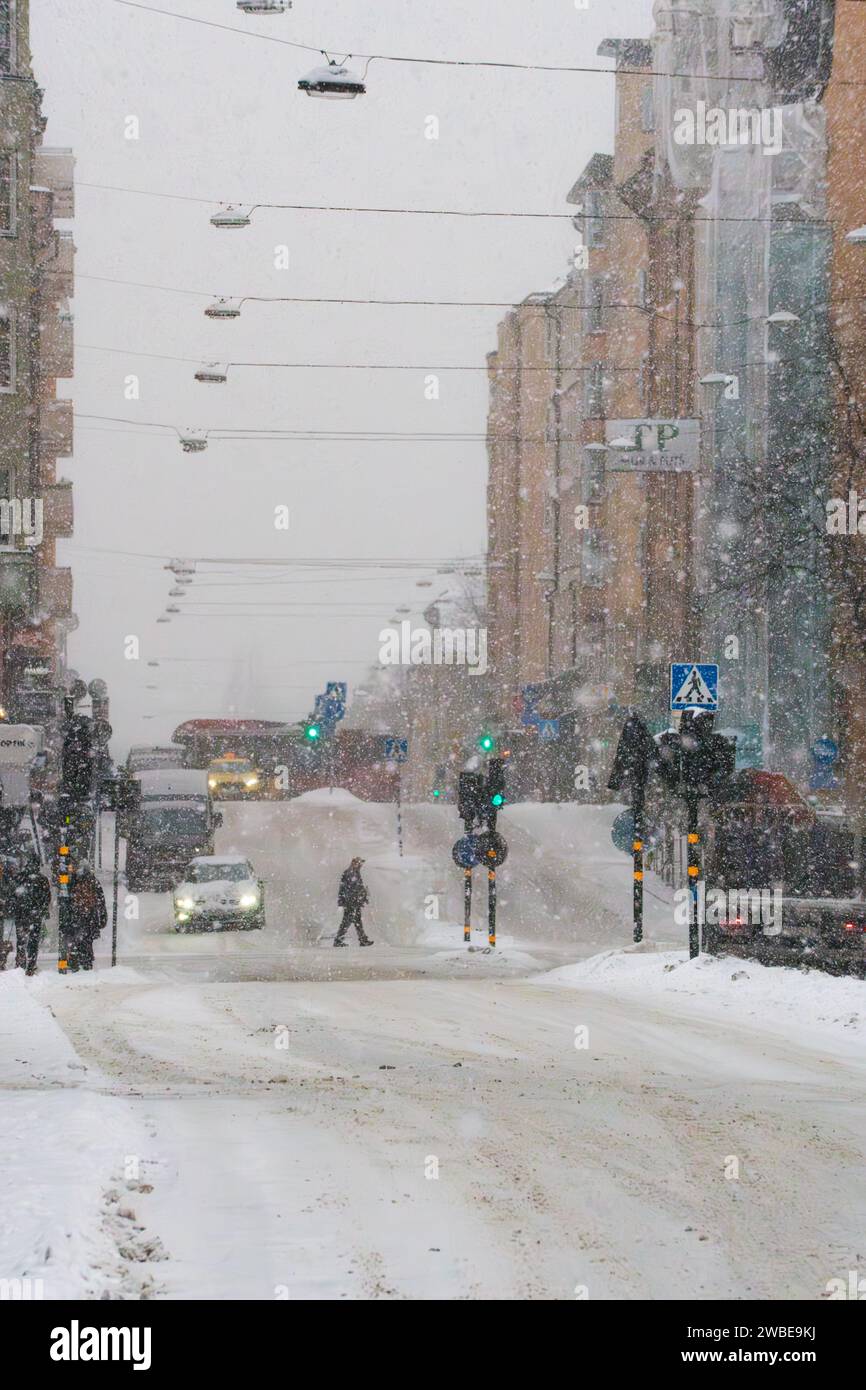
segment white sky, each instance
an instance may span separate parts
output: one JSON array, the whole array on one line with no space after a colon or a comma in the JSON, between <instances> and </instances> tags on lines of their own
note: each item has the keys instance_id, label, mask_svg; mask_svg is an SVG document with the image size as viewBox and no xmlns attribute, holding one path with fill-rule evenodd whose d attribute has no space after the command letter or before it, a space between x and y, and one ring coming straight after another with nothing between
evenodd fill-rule
<instances>
[{"instance_id":1,"label":"white sky","mask_svg":"<svg viewBox=\"0 0 866 1390\"><path fill-rule=\"evenodd\" d=\"M235 26L234 34L101 0L30 0L35 74L45 91L46 143L74 147L77 180L214 199L566 212L565 195L593 151L612 146L611 77L372 63L367 96L351 102L315 102L295 89L316 56L245 36L257 33L347 51L606 66L595 51L603 37L648 35L652 0L591 0L587 11L568 0L489 0L468 10L465 4L299 0L284 17L248 20L230 0L152 0L162 8ZM442 587L416 589L417 572L365 573L358 584L287 569L279 575L304 584L255 583L278 573L235 567L197 579L178 619L157 625L171 586L160 556L268 557L288 567L296 556L440 558L484 550L486 461L483 442L216 442L202 455L183 455L175 439L151 433L100 433L77 426L74 459L57 470L75 481L76 537L61 546L60 562L73 564L79 629L70 640L70 661L86 679L101 675L110 683L116 753L130 742L164 742L182 718L228 714L293 719L305 714L327 679L359 680L378 652L377 633L403 603L417 616ZM75 411L183 426L484 432L486 412L485 372L442 373L439 401L424 399L424 373L450 363L484 367L501 309L247 304L239 321L218 324L203 317L204 298L99 282L94 276L222 294L517 300L562 275L577 237L568 222L442 219L260 210L246 231L211 229L207 205L78 188ZM238 370L224 387L196 384L195 365L210 361L408 362L417 372ZM274 530L273 508L282 502L292 510L289 532ZM284 616L285 597L328 605ZM126 635L141 639L141 661L124 660ZM140 377L140 401L124 399L124 379ZM150 668L149 658L214 658ZM440 120L439 141L424 138L429 114ZM289 246L289 269L273 267L279 245ZM130 115L140 122L139 140L123 135ZM139 353L189 358L189 362L155 360Z\"/></svg>"}]
</instances>

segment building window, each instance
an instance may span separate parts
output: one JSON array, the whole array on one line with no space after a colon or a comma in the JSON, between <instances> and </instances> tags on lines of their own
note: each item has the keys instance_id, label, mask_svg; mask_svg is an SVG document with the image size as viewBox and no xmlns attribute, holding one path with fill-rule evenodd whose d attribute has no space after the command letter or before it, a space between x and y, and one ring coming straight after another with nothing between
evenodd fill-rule
<instances>
[{"instance_id":1,"label":"building window","mask_svg":"<svg viewBox=\"0 0 866 1390\"><path fill-rule=\"evenodd\" d=\"M0 310L0 392L11 393L15 391L15 324L13 314L7 310Z\"/></svg>"},{"instance_id":2,"label":"building window","mask_svg":"<svg viewBox=\"0 0 866 1390\"><path fill-rule=\"evenodd\" d=\"M601 194L596 190L591 190L586 192L584 199L585 231L585 243L588 248L598 247L604 245L604 224L601 218L603 206Z\"/></svg>"},{"instance_id":3,"label":"building window","mask_svg":"<svg viewBox=\"0 0 866 1390\"><path fill-rule=\"evenodd\" d=\"M603 543L600 533L596 530L591 530L584 533L581 551L581 578L584 585L592 587L601 587L604 582L604 552Z\"/></svg>"},{"instance_id":4,"label":"building window","mask_svg":"<svg viewBox=\"0 0 866 1390\"><path fill-rule=\"evenodd\" d=\"M641 94L641 128L643 132L648 133L655 131L654 96L653 84L650 83L643 87Z\"/></svg>"},{"instance_id":5,"label":"building window","mask_svg":"<svg viewBox=\"0 0 866 1390\"><path fill-rule=\"evenodd\" d=\"M605 491L605 451L599 447L584 450L584 460L582 474L582 499L585 504L597 504L603 500Z\"/></svg>"},{"instance_id":6,"label":"building window","mask_svg":"<svg viewBox=\"0 0 866 1390\"><path fill-rule=\"evenodd\" d=\"M0 0L0 76L14 73L15 43L15 0Z\"/></svg>"},{"instance_id":7,"label":"building window","mask_svg":"<svg viewBox=\"0 0 866 1390\"><path fill-rule=\"evenodd\" d=\"M600 362L595 362L586 374L585 414L587 418L594 419L602 418L604 411L604 364Z\"/></svg>"},{"instance_id":8,"label":"building window","mask_svg":"<svg viewBox=\"0 0 866 1390\"><path fill-rule=\"evenodd\" d=\"M587 314L587 332L603 332L605 327L604 320L605 278L601 276L590 277L586 282Z\"/></svg>"},{"instance_id":9,"label":"building window","mask_svg":"<svg viewBox=\"0 0 866 1390\"><path fill-rule=\"evenodd\" d=\"M13 233L15 228L15 157L11 154L0 154L0 235Z\"/></svg>"}]
</instances>

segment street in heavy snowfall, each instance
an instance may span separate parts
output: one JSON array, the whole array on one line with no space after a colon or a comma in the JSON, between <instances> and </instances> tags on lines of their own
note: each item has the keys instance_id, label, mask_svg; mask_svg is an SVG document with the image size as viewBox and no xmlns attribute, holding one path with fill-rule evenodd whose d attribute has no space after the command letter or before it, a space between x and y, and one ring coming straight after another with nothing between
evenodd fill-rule
<instances>
[{"instance_id":1,"label":"street in heavy snowfall","mask_svg":"<svg viewBox=\"0 0 866 1390\"><path fill-rule=\"evenodd\" d=\"M863 141L866 6L847 0L630 0L466 9L274 0L0 0L0 1301L53 1304L419 1300L688 1304L688 1338L734 1339L732 1360L751 1358L749 1323L693 1306L866 1298L866 500L866 214ZM137 1360L74 1319L51 1360ZM808 1360L815 1326L778 1309L772 1353Z\"/></svg>"}]
</instances>

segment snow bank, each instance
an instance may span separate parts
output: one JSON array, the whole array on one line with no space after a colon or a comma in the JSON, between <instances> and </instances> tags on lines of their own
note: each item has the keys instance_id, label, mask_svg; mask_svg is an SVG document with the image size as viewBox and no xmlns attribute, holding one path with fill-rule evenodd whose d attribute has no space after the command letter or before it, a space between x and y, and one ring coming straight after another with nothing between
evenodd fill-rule
<instances>
[{"instance_id":1,"label":"snow bank","mask_svg":"<svg viewBox=\"0 0 866 1390\"><path fill-rule=\"evenodd\" d=\"M292 798L290 804L295 805L322 805L332 807L338 805L346 806L351 805L368 805L346 789L335 787L332 791L327 788L319 788L308 791Z\"/></svg>"},{"instance_id":2,"label":"snow bank","mask_svg":"<svg viewBox=\"0 0 866 1390\"><path fill-rule=\"evenodd\" d=\"M833 977L819 971L762 965L742 958L701 956L691 961L686 951L657 951L643 947L613 951L532 977L531 984L598 990L617 995L635 995L643 1004L665 1006L673 1001L696 1005L703 1016L756 1026L771 1031L784 1031L788 1038L800 1042L850 1039L860 1045L866 1038L866 983L846 977Z\"/></svg>"},{"instance_id":3,"label":"snow bank","mask_svg":"<svg viewBox=\"0 0 866 1390\"><path fill-rule=\"evenodd\" d=\"M125 1101L84 1089L97 1079L80 1059L48 1009L38 1002L32 984L17 970L0 975L0 1291L0 1299L20 1297L62 1299L141 1297L141 1284L131 1279L122 1248L124 1240L137 1241L135 1226L118 1212L118 1193L108 1194L123 1174L128 1156L141 1155L145 1143ZM79 987L87 977L73 981L53 979L51 985ZM40 992L46 991L47 981L40 982Z\"/></svg>"}]
</instances>

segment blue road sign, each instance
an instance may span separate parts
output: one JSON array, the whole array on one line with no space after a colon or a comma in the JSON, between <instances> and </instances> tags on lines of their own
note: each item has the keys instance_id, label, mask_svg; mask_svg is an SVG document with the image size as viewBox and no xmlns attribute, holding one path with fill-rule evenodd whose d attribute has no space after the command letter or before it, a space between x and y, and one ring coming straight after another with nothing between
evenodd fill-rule
<instances>
[{"instance_id":1,"label":"blue road sign","mask_svg":"<svg viewBox=\"0 0 866 1390\"><path fill-rule=\"evenodd\" d=\"M523 706L521 717L521 723L525 726L535 726L539 724L540 718L536 706L538 701L541 697L541 688L537 685L526 685L521 688Z\"/></svg>"},{"instance_id":2,"label":"blue road sign","mask_svg":"<svg viewBox=\"0 0 866 1390\"><path fill-rule=\"evenodd\" d=\"M625 853L632 853L634 837L634 817L632 811L627 809L619 813L612 823L611 830L611 837L615 848Z\"/></svg>"},{"instance_id":3,"label":"blue road sign","mask_svg":"<svg viewBox=\"0 0 866 1390\"><path fill-rule=\"evenodd\" d=\"M384 742L384 755L386 760L401 763L405 762L408 758L408 738L385 737Z\"/></svg>"},{"instance_id":4,"label":"blue road sign","mask_svg":"<svg viewBox=\"0 0 866 1390\"><path fill-rule=\"evenodd\" d=\"M670 672L670 711L696 710L717 711L719 700L719 664L688 662L671 663Z\"/></svg>"},{"instance_id":5,"label":"blue road sign","mask_svg":"<svg viewBox=\"0 0 866 1390\"><path fill-rule=\"evenodd\" d=\"M455 843L452 849L452 858L459 867L470 870L480 862L479 845L479 839L477 835L471 834L460 838Z\"/></svg>"},{"instance_id":6,"label":"blue road sign","mask_svg":"<svg viewBox=\"0 0 866 1390\"><path fill-rule=\"evenodd\" d=\"M839 782L833 771L833 766L839 756L839 748L836 742L828 737L822 737L815 741L809 749L813 764L813 770L809 781L810 790L826 790L838 787Z\"/></svg>"},{"instance_id":7,"label":"blue road sign","mask_svg":"<svg viewBox=\"0 0 866 1390\"><path fill-rule=\"evenodd\" d=\"M325 700L339 711L335 716L338 720L344 718L348 687L346 682L331 681L326 683Z\"/></svg>"},{"instance_id":8,"label":"blue road sign","mask_svg":"<svg viewBox=\"0 0 866 1390\"><path fill-rule=\"evenodd\" d=\"M537 719L537 725L539 738L543 741L556 741L559 737L560 727L560 723L559 719Z\"/></svg>"}]
</instances>

